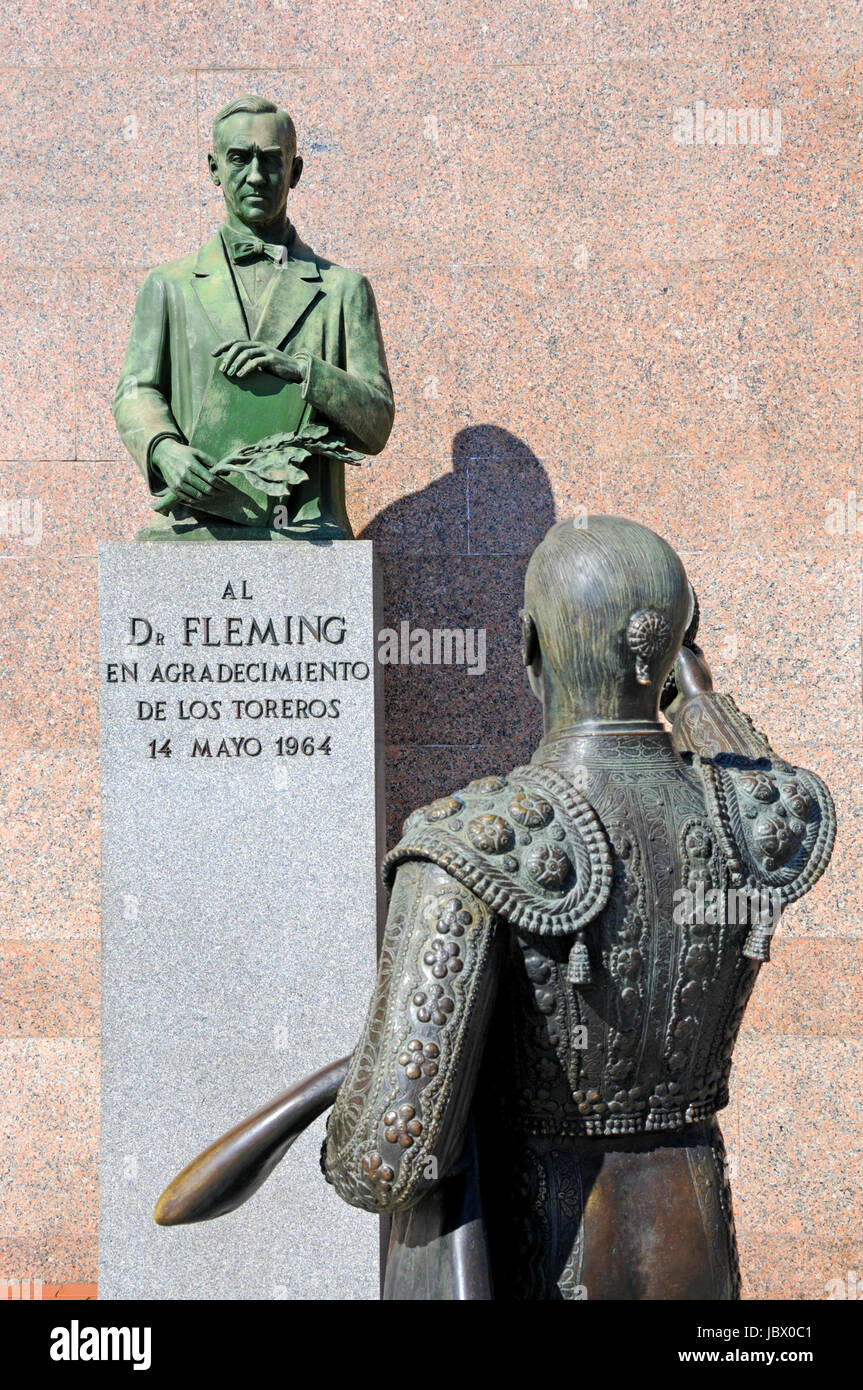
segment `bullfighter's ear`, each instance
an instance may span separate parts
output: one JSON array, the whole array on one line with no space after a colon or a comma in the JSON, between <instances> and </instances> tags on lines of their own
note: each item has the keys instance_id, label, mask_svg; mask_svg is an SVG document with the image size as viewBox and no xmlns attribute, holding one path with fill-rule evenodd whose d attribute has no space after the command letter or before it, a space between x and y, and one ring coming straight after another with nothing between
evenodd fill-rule
<instances>
[{"instance_id":1,"label":"bullfighter's ear","mask_svg":"<svg viewBox=\"0 0 863 1390\"><path fill-rule=\"evenodd\" d=\"M539 655L539 641L535 622L532 615L526 610L520 610L519 615L521 634L521 652L524 667L530 667Z\"/></svg>"}]
</instances>

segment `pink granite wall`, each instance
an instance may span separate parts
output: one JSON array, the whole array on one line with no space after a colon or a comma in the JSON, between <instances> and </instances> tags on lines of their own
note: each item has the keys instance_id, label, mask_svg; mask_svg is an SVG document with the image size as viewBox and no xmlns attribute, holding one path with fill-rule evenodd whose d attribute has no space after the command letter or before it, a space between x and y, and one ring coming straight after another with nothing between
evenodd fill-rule
<instances>
[{"instance_id":1,"label":"pink granite wall","mask_svg":"<svg viewBox=\"0 0 863 1390\"><path fill-rule=\"evenodd\" d=\"M110 407L136 288L148 266L197 248L220 215L203 163L214 109L250 89L278 99L295 114L307 167L292 210L304 237L321 251L370 274L378 295L397 399L397 421L388 451L351 483L350 503L358 532L376 539L385 563L387 616L425 626L486 625L488 675L415 668L391 672L386 693L391 817L477 772L513 765L536 740L539 724L518 668L516 614L524 558L551 521L584 507L630 515L656 528L683 552L704 608L703 638L721 685L734 692L785 755L823 771L836 793L841 833L829 878L787 917L743 1031L726 1119L746 1290L753 1297L823 1297L829 1281L862 1274L860 1101L861 889L860 505L860 92L863 13L855 0L545 0L544 4L283 0L24 0L5 11L0 36L3 184L0 212L0 495L6 505L0 542L0 974L2 1075L0 1277L84 1285L95 1280L98 1047L98 884L96 544L131 536L148 515L140 483L116 439ZM702 100L715 109L764 108L757 145L675 143L675 111Z\"/></svg>"}]
</instances>

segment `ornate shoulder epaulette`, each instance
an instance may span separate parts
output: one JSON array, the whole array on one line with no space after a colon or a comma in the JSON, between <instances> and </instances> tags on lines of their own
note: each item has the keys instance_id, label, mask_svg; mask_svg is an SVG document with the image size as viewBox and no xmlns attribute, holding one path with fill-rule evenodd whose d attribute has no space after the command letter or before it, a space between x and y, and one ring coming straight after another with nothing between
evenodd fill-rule
<instances>
[{"instance_id":1,"label":"ornate shoulder epaulette","mask_svg":"<svg viewBox=\"0 0 863 1390\"><path fill-rule=\"evenodd\" d=\"M585 797L561 775L545 767L525 766L505 776L489 776L472 781L466 788L419 809L405 821L402 841L384 858L383 877L389 885L400 862L419 858L437 864L512 925L537 935L575 935L567 976L574 984L589 984L591 968L583 930L606 906L612 886L612 856L602 825Z\"/></svg>"},{"instance_id":2,"label":"ornate shoulder epaulette","mask_svg":"<svg viewBox=\"0 0 863 1390\"><path fill-rule=\"evenodd\" d=\"M701 779L710 816L734 888L753 888L773 898L780 911L810 890L828 866L835 838L836 825L833 801L825 784L817 775L775 759L745 760L730 754L713 759L695 757L692 764ZM750 930L743 953L755 960L768 960L772 924L761 922Z\"/></svg>"}]
</instances>

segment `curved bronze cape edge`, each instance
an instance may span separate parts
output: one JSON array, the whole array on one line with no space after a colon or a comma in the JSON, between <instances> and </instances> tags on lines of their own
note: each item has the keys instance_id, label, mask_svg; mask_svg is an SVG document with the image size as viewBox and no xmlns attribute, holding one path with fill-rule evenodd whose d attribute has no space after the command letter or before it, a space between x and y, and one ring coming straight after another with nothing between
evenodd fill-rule
<instances>
[{"instance_id":1,"label":"curved bronze cape edge","mask_svg":"<svg viewBox=\"0 0 863 1390\"><path fill-rule=\"evenodd\" d=\"M321 1114L332 1106L347 1071L349 1057L344 1057L318 1071L236 1126L201 1153L178 1174L160 1196L154 1211L155 1222L162 1226L188 1224L213 1219L233 1211L249 1199L263 1183L301 1133Z\"/></svg>"}]
</instances>

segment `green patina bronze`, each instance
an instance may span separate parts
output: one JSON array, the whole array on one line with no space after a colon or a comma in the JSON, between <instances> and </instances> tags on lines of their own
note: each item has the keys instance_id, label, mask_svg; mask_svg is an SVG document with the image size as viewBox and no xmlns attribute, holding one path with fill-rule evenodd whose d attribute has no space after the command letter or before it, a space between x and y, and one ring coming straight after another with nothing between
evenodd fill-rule
<instances>
[{"instance_id":1,"label":"green patina bronze","mask_svg":"<svg viewBox=\"0 0 863 1390\"><path fill-rule=\"evenodd\" d=\"M384 449L394 417L393 397L373 291L366 277L325 260L303 242L287 217L287 199L303 169L291 116L259 97L244 97L224 108L215 118L209 172L226 199L226 220L217 234L196 253L151 270L139 293L124 367L115 395L114 412L121 438L146 478L158 519L138 539L344 539L353 535L345 508L344 468Z\"/></svg>"}]
</instances>

